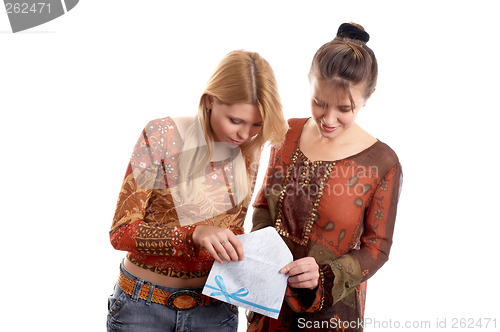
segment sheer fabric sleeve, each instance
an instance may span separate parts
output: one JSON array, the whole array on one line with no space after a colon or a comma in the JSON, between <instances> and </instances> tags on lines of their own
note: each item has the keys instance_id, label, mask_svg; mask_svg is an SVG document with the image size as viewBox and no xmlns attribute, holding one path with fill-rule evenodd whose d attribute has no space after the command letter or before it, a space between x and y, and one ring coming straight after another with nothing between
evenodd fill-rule
<instances>
[{"instance_id":1,"label":"sheer fabric sleeve","mask_svg":"<svg viewBox=\"0 0 500 332\"><path fill-rule=\"evenodd\" d=\"M169 256L197 256L199 248L193 244L192 235L196 226L181 226L177 223L162 223L152 218L147 217L147 212L153 215L159 211L167 215L164 219L177 220L174 204L169 205L172 201L168 181L176 181L177 168L177 158L182 143L172 119L165 118L151 121L143 130L134 148L119 195L110 233L110 241L115 249L148 255ZM152 197L155 190L160 195Z\"/></svg>"}]
</instances>

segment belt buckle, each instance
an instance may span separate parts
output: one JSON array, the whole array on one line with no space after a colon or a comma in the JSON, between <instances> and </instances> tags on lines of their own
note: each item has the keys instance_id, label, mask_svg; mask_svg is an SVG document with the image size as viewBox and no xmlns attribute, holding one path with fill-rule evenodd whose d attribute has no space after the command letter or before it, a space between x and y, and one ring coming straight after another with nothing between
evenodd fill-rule
<instances>
[{"instance_id":1,"label":"belt buckle","mask_svg":"<svg viewBox=\"0 0 500 332\"><path fill-rule=\"evenodd\" d=\"M166 305L171 309L180 311L187 310L195 308L199 306L201 302L201 297L197 292L186 290L178 291L173 293L168 297Z\"/></svg>"}]
</instances>

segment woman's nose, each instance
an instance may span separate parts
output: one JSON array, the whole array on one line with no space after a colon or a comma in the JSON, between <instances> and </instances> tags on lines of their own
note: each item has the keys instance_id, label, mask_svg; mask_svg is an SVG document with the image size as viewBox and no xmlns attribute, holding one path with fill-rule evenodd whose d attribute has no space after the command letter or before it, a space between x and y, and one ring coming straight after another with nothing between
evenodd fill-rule
<instances>
[{"instance_id":1,"label":"woman's nose","mask_svg":"<svg viewBox=\"0 0 500 332\"><path fill-rule=\"evenodd\" d=\"M239 138L244 141L247 140L250 135L250 129L245 127L246 128L242 128L238 133Z\"/></svg>"},{"instance_id":2,"label":"woman's nose","mask_svg":"<svg viewBox=\"0 0 500 332\"><path fill-rule=\"evenodd\" d=\"M332 126L337 124L337 116L335 110L328 110L323 117L324 124L328 126Z\"/></svg>"}]
</instances>

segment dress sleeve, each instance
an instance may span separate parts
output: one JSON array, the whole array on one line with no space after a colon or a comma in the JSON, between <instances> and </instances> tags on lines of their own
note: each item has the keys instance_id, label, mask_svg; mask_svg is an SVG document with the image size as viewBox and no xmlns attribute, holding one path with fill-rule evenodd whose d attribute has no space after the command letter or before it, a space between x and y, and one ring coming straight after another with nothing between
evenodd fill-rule
<instances>
[{"instance_id":1,"label":"dress sleeve","mask_svg":"<svg viewBox=\"0 0 500 332\"><path fill-rule=\"evenodd\" d=\"M181 226L177 223L163 223L147 218L147 210L151 210L151 206L171 203L167 196L171 194L168 187L168 179L174 180L176 171L174 165L177 165L178 150L180 151L181 141L173 121L166 118L151 121L143 130L134 148L120 192L110 233L111 243L115 249L141 254L163 256L194 256L198 254L199 247L194 245L192 238L195 226ZM166 206L162 207L162 211L174 220L176 219L175 206ZM154 202L152 196L154 190L162 192L163 199ZM153 209L148 213L155 213Z\"/></svg>"},{"instance_id":2,"label":"dress sleeve","mask_svg":"<svg viewBox=\"0 0 500 332\"><path fill-rule=\"evenodd\" d=\"M364 230L360 237L359 248L355 248L348 253L325 263L319 264L320 270L320 282L318 288L314 291L299 290L288 287L285 298L293 310L300 312L314 312L334 304L343 299L378 271L388 259L391 246L398 203L402 181L402 172L401 165L397 162L380 181L373 195L365 214Z\"/></svg>"}]
</instances>

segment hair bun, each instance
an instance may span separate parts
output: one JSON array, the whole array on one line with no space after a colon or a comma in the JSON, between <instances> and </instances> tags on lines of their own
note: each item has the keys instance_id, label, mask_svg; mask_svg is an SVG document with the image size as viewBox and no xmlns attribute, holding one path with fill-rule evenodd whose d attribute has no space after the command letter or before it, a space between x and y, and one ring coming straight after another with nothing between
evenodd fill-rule
<instances>
[{"instance_id":1,"label":"hair bun","mask_svg":"<svg viewBox=\"0 0 500 332\"><path fill-rule=\"evenodd\" d=\"M369 41L369 34L359 25L352 23L344 23L340 25L340 26L337 33L337 37L344 38L349 38L349 39L361 41L361 42L366 43Z\"/></svg>"}]
</instances>

